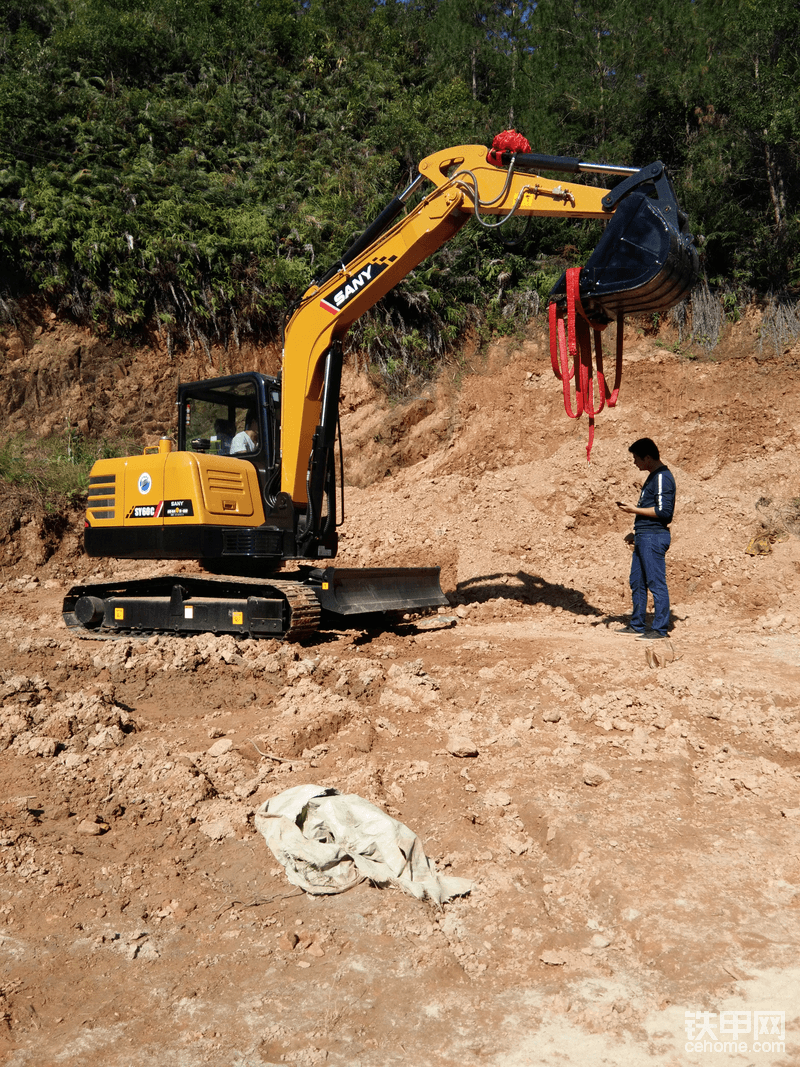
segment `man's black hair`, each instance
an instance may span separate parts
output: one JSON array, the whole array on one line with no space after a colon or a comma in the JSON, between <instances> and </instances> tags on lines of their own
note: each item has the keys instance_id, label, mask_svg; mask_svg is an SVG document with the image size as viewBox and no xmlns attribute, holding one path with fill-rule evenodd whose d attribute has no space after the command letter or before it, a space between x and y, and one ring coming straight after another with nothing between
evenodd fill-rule
<instances>
[{"instance_id":1,"label":"man's black hair","mask_svg":"<svg viewBox=\"0 0 800 1067\"><path fill-rule=\"evenodd\" d=\"M657 461L660 460L659 449L651 438L641 438L636 441L629 447L628 452L641 459L651 457Z\"/></svg>"}]
</instances>

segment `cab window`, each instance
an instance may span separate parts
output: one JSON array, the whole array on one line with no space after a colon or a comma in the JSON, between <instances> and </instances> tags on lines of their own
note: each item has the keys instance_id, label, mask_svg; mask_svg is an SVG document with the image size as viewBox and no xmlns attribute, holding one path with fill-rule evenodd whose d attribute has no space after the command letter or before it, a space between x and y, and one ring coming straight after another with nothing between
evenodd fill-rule
<instances>
[{"instance_id":1,"label":"cab window","mask_svg":"<svg viewBox=\"0 0 800 1067\"><path fill-rule=\"evenodd\" d=\"M260 451L258 402L255 389L251 383L237 383L236 385L207 389L199 388L184 398L184 409L181 413L184 425L185 448L189 451L222 455L253 454Z\"/></svg>"}]
</instances>

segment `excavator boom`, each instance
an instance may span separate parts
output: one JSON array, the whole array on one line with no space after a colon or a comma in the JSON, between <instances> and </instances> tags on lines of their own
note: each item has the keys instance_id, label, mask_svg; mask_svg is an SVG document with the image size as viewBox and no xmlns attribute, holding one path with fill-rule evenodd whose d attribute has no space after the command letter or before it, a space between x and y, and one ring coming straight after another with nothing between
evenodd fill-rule
<instances>
[{"instance_id":1,"label":"excavator boom","mask_svg":"<svg viewBox=\"0 0 800 1067\"><path fill-rule=\"evenodd\" d=\"M589 310L607 321L619 312L662 311L679 302L692 288L699 270L696 248L679 211L669 179L661 162L639 169L606 167L561 157L507 156L505 170L490 162L484 146L464 145L431 154L419 163L420 176L434 184L435 190L398 222L389 225L369 245L353 245L335 272L309 288L285 330L283 366L283 434L282 489L296 506L306 506L306 464L321 411L325 360L333 342L342 340L350 326L423 260L452 238L471 217L499 216L501 222L511 217L545 217L606 220L610 223L589 261L581 294ZM546 178L530 171L538 165L540 169L607 171L624 178L624 192ZM563 279L555 287L553 297L562 297Z\"/></svg>"}]
</instances>

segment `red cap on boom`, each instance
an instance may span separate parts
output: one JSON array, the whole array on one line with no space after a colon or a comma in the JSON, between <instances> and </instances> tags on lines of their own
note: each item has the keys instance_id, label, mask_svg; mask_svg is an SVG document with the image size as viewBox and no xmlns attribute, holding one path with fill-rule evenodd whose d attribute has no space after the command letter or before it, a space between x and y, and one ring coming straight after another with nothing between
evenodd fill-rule
<instances>
[{"instance_id":1,"label":"red cap on boom","mask_svg":"<svg viewBox=\"0 0 800 1067\"><path fill-rule=\"evenodd\" d=\"M530 153L531 147L527 139L522 135L513 130L506 130L495 136L491 148L487 154L487 162L495 166L503 166L501 158L502 152L509 152L513 154L524 153Z\"/></svg>"}]
</instances>

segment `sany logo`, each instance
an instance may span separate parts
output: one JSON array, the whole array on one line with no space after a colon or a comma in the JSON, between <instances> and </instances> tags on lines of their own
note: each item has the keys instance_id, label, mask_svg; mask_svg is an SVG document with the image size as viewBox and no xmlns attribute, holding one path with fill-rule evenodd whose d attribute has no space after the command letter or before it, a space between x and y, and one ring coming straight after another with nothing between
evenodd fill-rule
<instances>
[{"instance_id":1,"label":"sany logo","mask_svg":"<svg viewBox=\"0 0 800 1067\"><path fill-rule=\"evenodd\" d=\"M349 283L343 289L339 289L333 296L333 301L336 306L340 307L368 282L372 279L374 264L369 264Z\"/></svg>"},{"instance_id":2,"label":"sany logo","mask_svg":"<svg viewBox=\"0 0 800 1067\"><path fill-rule=\"evenodd\" d=\"M332 293L329 298L320 299L320 306L334 314L343 308L370 282L379 276L386 268L388 264L384 262L373 262L368 264L356 275Z\"/></svg>"}]
</instances>

